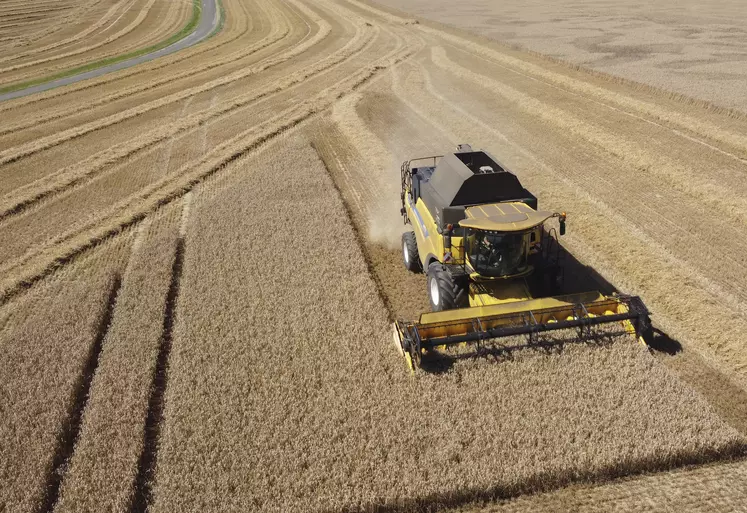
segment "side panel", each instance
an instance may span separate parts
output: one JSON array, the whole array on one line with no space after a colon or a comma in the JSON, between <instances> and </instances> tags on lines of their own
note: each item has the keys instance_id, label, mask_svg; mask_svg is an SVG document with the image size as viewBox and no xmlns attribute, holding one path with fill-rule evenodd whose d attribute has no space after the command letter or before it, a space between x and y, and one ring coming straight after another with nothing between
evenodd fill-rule
<instances>
[{"instance_id":1,"label":"side panel","mask_svg":"<svg viewBox=\"0 0 747 513\"><path fill-rule=\"evenodd\" d=\"M429 255L433 255L440 261L443 254L443 240L441 234L438 233L436 224L422 200L418 199L413 205L411 196L408 194L406 198L406 209L415 233L418 246L418 250L421 262L426 268L426 261Z\"/></svg>"}]
</instances>

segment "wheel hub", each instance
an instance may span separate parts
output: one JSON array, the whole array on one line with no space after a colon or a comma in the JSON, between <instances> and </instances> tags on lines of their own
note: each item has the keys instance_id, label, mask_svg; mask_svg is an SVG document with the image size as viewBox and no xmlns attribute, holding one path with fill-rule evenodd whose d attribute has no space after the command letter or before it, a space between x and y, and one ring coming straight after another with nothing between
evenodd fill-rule
<instances>
[{"instance_id":1,"label":"wheel hub","mask_svg":"<svg viewBox=\"0 0 747 513\"><path fill-rule=\"evenodd\" d=\"M440 302L440 294L437 281L432 278L430 284L430 292L431 300L434 306L439 306Z\"/></svg>"}]
</instances>

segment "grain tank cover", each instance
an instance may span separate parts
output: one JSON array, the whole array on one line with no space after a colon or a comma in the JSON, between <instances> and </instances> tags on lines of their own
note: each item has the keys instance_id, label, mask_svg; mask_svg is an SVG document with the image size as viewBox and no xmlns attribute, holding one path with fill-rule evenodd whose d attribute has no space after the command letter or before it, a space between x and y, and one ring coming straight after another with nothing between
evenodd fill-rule
<instances>
[{"instance_id":1,"label":"grain tank cover","mask_svg":"<svg viewBox=\"0 0 747 513\"><path fill-rule=\"evenodd\" d=\"M446 154L439 161L429 181L435 195L443 202L440 206L463 206L514 200L533 196L524 189L517 177L484 151L467 151Z\"/></svg>"}]
</instances>

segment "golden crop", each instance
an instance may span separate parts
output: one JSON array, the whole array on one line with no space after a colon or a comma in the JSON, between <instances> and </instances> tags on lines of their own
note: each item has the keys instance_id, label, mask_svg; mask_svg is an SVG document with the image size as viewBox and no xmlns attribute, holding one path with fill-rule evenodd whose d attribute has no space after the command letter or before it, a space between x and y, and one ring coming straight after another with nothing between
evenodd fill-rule
<instances>
[{"instance_id":1,"label":"golden crop","mask_svg":"<svg viewBox=\"0 0 747 513\"><path fill-rule=\"evenodd\" d=\"M360 0L223 0L225 24L217 35L191 48L135 67L0 105L0 512L332 511L535 510L738 510L744 502L744 461L745 440L747 297L745 293L747 126L746 116L708 103L566 64ZM464 141L491 151L539 198L541 208L568 211L566 282L574 290L615 287L644 297L659 331L654 352L625 337L600 332L596 341L579 342L574 332L556 334L552 348L528 348L469 359L444 358L411 376L391 340L391 320L416 317L428 308L423 275L407 273L400 260L400 163L408 158L441 153ZM29 78L149 44L177 30L191 14L191 3L150 0L58 2L9 0L0 7L0 84Z\"/></svg>"}]
</instances>

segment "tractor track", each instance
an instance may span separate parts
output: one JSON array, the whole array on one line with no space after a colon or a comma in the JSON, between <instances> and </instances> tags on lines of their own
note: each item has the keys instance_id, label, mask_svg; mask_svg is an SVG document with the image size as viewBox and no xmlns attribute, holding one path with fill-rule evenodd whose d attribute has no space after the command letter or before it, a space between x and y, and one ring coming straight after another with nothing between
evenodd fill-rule
<instances>
[{"instance_id":1,"label":"tractor track","mask_svg":"<svg viewBox=\"0 0 747 513\"><path fill-rule=\"evenodd\" d=\"M153 490L158 458L158 441L161 430L161 424L163 420L164 398L168 381L168 366L172 345L174 324L176 317L176 309L183 270L185 247L183 232L177 239L170 283L165 305L162 331L153 379L150 388L151 392L148 402L148 408L143 430L143 447L138 464L138 470L134 485L135 490L130 513L145 513L153 500ZM185 212L188 207L184 205Z\"/></svg>"}]
</instances>

